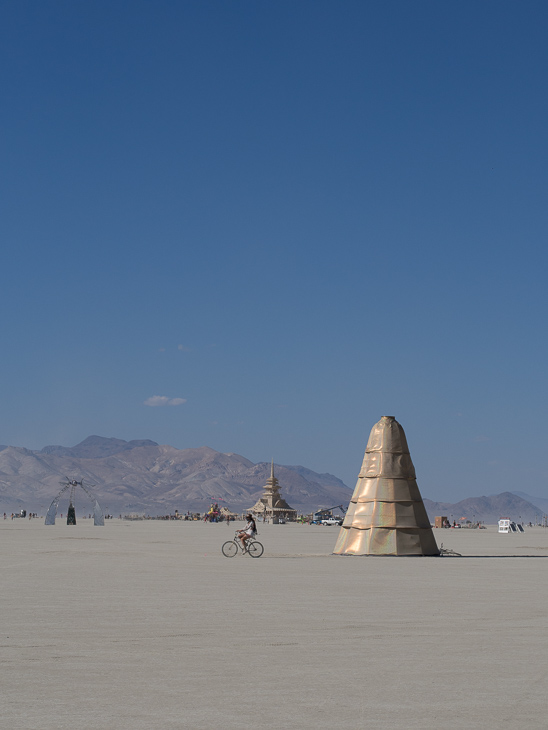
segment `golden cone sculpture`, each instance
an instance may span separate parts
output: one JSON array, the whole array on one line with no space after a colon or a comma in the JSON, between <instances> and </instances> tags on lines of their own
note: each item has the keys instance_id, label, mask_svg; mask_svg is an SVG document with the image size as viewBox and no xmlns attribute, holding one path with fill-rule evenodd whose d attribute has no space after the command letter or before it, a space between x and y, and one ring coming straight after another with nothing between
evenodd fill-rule
<instances>
[{"instance_id":1,"label":"golden cone sculpture","mask_svg":"<svg viewBox=\"0 0 548 730\"><path fill-rule=\"evenodd\" d=\"M359 477L334 549L334 554L352 555L438 556L439 552L416 480L416 476L403 428L392 416L383 416L379 422L372 428Z\"/></svg>"}]
</instances>

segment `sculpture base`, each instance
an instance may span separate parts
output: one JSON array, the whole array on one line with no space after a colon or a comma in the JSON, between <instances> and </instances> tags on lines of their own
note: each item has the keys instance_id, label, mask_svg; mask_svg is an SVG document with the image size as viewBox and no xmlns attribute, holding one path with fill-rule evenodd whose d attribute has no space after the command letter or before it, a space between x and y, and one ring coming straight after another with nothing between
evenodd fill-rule
<instances>
[{"instance_id":1,"label":"sculpture base","mask_svg":"<svg viewBox=\"0 0 548 730\"><path fill-rule=\"evenodd\" d=\"M440 552L435 541L431 528L398 528L374 527L363 529L342 526L340 531L333 554L349 555L400 556L438 556Z\"/></svg>"}]
</instances>

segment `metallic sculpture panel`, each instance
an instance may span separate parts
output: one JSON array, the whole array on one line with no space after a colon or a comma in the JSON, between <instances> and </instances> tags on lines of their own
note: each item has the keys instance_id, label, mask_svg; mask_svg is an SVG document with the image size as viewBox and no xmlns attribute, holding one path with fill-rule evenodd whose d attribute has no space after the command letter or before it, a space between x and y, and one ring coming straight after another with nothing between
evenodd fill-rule
<instances>
[{"instance_id":1,"label":"metallic sculpture panel","mask_svg":"<svg viewBox=\"0 0 548 730\"><path fill-rule=\"evenodd\" d=\"M334 549L334 553L344 555L398 555L403 556L440 555L416 480L415 470L412 462L403 428L394 418L385 416L372 429L359 477Z\"/></svg>"},{"instance_id":2,"label":"metallic sculpture panel","mask_svg":"<svg viewBox=\"0 0 548 730\"><path fill-rule=\"evenodd\" d=\"M56 516L58 505L60 495L54 499L51 504L46 515L45 521L45 525L54 525L55 523Z\"/></svg>"},{"instance_id":3,"label":"metallic sculpture panel","mask_svg":"<svg viewBox=\"0 0 548 730\"><path fill-rule=\"evenodd\" d=\"M400 424L392 417L383 417L378 423L374 425L371 431L367 446L367 452L399 453L410 454L405 434Z\"/></svg>"},{"instance_id":4,"label":"metallic sculpture panel","mask_svg":"<svg viewBox=\"0 0 548 730\"><path fill-rule=\"evenodd\" d=\"M348 510L342 526L351 527L359 527L363 529L374 527L412 528L417 527L424 529L431 528L424 506L421 502L395 502L372 501L357 503L351 515Z\"/></svg>"},{"instance_id":5,"label":"metallic sculpture panel","mask_svg":"<svg viewBox=\"0 0 548 730\"><path fill-rule=\"evenodd\" d=\"M403 556L438 555L439 553L431 528L427 530L408 528L391 529L387 528L349 529L342 527L334 549L334 554L351 555L381 555Z\"/></svg>"},{"instance_id":6,"label":"metallic sculpture panel","mask_svg":"<svg viewBox=\"0 0 548 730\"><path fill-rule=\"evenodd\" d=\"M420 500L420 492L415 479L404 480L402 479L370 478L366 479L360 478L356 486L353 497L358 501L367 501L382 498L387 500L402 501L416 501Z\"/></svg>"},{"instance_id":7,"label":"metallic sculpture panel","mask_svg":"<svg viewBox=\"0 0 548 730\"><path fill-rule=\"evenodd\" d=\"M104 515L102 510L97 500L95 500L94 509L94 526L104 526Z\"/></svg>"},{"instance_id":8,"label":"metallic sculpture panel","mask_svg":"<svg viewBox=\"0 0 548 730\"><path fill-rule=\"evenodd\" d=\"M360 475L360 477L377 477L382 476L386 478L392 478L415 479L416 474L409 454L400 454L375 452L366 455L367 457L364 461Z\"/></svg>"}]
</instances>

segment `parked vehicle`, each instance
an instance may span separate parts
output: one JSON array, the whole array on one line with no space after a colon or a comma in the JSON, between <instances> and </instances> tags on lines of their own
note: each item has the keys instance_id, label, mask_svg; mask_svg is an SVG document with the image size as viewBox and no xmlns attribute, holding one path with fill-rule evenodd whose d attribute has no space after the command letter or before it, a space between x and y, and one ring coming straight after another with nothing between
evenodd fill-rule
<instances>
[{"instance_id":1,"label":"parked vehicle","mask_svg":"<svg viewBox=\"0 0 548 730\"><path fill-rule=\"evenodd\" d=\"M342 525L343 520L338 518L332 517L324 519L321 520L321 524L326 525Z\"/></svg>"}]
</instances>

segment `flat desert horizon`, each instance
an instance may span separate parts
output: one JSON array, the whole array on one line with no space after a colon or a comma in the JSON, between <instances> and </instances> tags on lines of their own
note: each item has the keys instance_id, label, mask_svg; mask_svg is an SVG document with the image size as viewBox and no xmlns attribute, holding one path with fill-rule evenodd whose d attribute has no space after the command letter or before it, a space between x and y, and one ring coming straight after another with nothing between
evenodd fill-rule
<instances>
[{"instance_id":1,"label":"flat desert horizon","mask_svg":"<svg viewBox=\"0 0 548 730\"><path fill-rule=\"evenodd\" d=\"M76 727L82 730L115 730L254 728L453 728L546 727L545 690L547 675L546 629L548 529L527 527L523 534L500 535L493 524L486 530L433 530L438 544L462 554L462 558L348 557L331 555L339 528L301 525L259 525L259 537L266 550L261 558L222 556L221 544L235 534L233 526L193 522L108 520L103 528L88 520L46 527L42 520L0 520L0 542L3 559L1 652L3 693L2 724L11 730L57 730Z\"/></svg>"}]
</instances>

